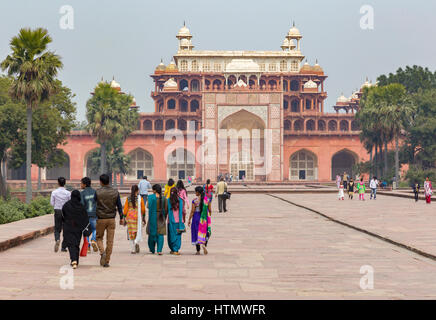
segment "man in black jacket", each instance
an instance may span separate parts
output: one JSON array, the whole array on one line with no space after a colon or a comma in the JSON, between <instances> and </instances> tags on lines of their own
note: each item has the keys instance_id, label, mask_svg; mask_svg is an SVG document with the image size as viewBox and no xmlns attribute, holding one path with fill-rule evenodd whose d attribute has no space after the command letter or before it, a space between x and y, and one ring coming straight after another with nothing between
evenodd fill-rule
<instances>
[{"instance_id":1,"label":"man in black jacket","mask_svg":"<svg viewBox=\"0 0 436 320\"><path fill-rule=\"evenodd\" d=\"M108 268L113 247L113 242L115 231L115 223L116 211L118 211L120 218L120 224L124 225L124 220L122 207L119 192L111 187L109 185L109 176L103 173L100 177L101 188L96 191L96 198L97 206L96 211L98 219L97 222L96 235L97 243L101 256L100 265ZM105 231L107 232L106 239L106 249L104 249L103 240Z\"/></svg>"}]
</instances>

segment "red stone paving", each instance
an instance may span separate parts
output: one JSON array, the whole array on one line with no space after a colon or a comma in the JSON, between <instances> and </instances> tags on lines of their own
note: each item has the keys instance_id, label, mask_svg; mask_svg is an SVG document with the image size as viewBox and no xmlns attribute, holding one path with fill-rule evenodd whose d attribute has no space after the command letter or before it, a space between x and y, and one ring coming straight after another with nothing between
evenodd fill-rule
<instances>
[{"instance_id":1,"label":"red stone paving","mask_svg":"<svg viewBox=\"0 0 436 320\"><path fill-rule=\"evenodd\" d=\"M436 203L427 204L422 199L415 203L414 199L403 198L378 195L376 200L370 200L370 194L365 194L365 201L361 201L354 197L354 200L350 200L346 197L344 201L339 201L336 194L317 194L302 197L296 194L280 194L279 197L310 208L316 210L333 218L369 231L382 236L426 252L436 256Z\"/></svg>"},{"instance_id":2,"label":"red stone paving","mask_svg":"<svg viewBox=\"0 0 436 320\"><path fill-rule=\"evenodd\" d=\"M144 241L141 246L141 254L130 255L125 228L117 225L116 240L110 269L98 266L99 256L96 252L81 260L79 268L74 271L74 290L61 290L59 283L62 276L59 269L68 263L68 253L53 253L53 235L46 236L0 253L0 299L311 299L412 299L417 298L436 299L436 262L353 230L341 226L311 212L262 194L234 194L229 204L230 211L226 214L216 213L216 199L213 204L212 235L209 246L209 255L195 256L189 233L183 235L182 256L169 256L166 242L163 256L149 255ZM379 223L381 230L389 230L390 234L428 244L431 251L433 242L430 231L433 225L434 206L425 207L424 202L415 205L413 201L381 196L376 202L338 201L333 194L303 194L299 195L287 195L293 200L343 216L354 217L354 222L370 227ZM358 284L362 276L359 271L364 264L374 267L374 290L362 290Z\"/></svg>"}]
</instances>

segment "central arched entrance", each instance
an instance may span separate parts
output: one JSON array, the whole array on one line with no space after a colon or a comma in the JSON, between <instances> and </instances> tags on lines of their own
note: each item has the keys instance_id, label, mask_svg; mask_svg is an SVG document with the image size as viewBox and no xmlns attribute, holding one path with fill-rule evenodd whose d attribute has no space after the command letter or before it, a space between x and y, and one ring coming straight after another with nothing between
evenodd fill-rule
<instances>
[{"instance_id":1,"label":"central arched entrance","mask_svg":"<svg viewBox=\"0 0 436 320\"><path fill-rule=\"evenodd\" d=\"M264 120L256 114L243 109L229 115L220 123L219 144L222 148L220 158L225 159L224 163L220 160L219 174L230 172L235 180L240 180L253 181L265 178L265 173L261 169L265 160L263 158L265 153L264 146L264 133L266 126ZM256 164L258 167L256 170Z\"/></svg>"},{"instance_id":2,"label":"central arched entrance","mask_svg":"<svg viewBox=\"0 0 436 320\"><path fill-rule=\"evenodd\" d=\"M252 157L246 152L241 151L241 152L232 155L230 159L230 171L234 179L238 180L253 181L254 179L254 162Z\"/></svg>"},{"instance_id":3,"label":"central arched entrance","mask_svg":"<svg viewBox=\"0 0 436 320\"><path fill-rule=\"evenodd\" d=\"M352 152L346 149L340 151L333 155L332 160L332 175L330 179L335 180L337 175L343 176L344 172L346 172L351 178L353 174L352 170L354 165L357 161L357 155L356 155Z\"/></svg>"},{"instance_id":4,"label":"central arched entrance","mask_svg":"<svg viewBox=\"0 0 436 320\"><path fill-rule=\"evenodd\" d=\"M318 171L317 158L315 154L306 150L301 150L296 152L290 157L289 170L289 174L290 180L294 180L313 181L318 179L317 175Z\"/></svg>"}]
</instances>

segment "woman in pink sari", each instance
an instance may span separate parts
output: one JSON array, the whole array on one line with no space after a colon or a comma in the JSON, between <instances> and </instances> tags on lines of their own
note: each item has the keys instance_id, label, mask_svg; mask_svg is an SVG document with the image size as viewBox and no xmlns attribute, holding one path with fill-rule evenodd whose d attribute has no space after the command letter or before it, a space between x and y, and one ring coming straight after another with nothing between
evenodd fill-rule
<instances>
[{"instance_id":1,"label":"woman in pink sari","mask_svg":"<svg viewBox=\"0 0 436 320\"><path fill-rule=\"evenodd\" d=\"M426 177L426 179L424 183L424 191L426 199L426 203L430 204L431 203L432 189L432 184L428 177Z\"/></svg>"},{"instance_id":2,"label":"woman in pink sari","mask_svg":"<svg viewBox=\"0 0 436 320\"><path fill-rule=\"evenodd\" d=\"M185 224L186 216L186 210L189 210L189 201L187 196L187 192L185 188L182 180L178 180L176 187L178 191L178 197L183 200L183 221Z\"/></svg>"}]
</instances>

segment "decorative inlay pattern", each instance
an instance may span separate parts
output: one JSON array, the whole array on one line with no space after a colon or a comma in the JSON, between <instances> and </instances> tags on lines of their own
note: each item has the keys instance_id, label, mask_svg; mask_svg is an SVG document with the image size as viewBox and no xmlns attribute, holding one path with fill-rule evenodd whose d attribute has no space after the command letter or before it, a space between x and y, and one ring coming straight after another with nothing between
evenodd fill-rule
<instances>
[{"instance_id":1,"label":"decorative inlay pattern","mask_svg":"<svg viewBox=\"0 0 436 320\"><path fill-rule=\"evenodd\" d=\"M280 118L280 104L271 104L270 106L271 114L271 118Z\"/></svg>"},{"instance_id":2,"label":"decorative inlay pattern","mask_svg":"<svg viewBox=\"0 0 436 320\"><path fill-rule=\"evenodd\" d=\"M206 117L209 118L215 118L216 112L215 113L216 107L215 109L215 104L206 104Z\"/></svg>"}]
</instances>

